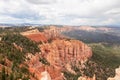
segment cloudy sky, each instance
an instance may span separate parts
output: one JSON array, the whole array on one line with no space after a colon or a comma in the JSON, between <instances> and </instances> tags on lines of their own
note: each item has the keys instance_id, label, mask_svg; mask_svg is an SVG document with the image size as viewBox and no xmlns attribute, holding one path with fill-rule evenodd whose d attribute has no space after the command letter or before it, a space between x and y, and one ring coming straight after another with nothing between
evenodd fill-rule
<instances>
[{"instance_id":1,"label":"cloudy sky","mask_svg":"<svg viewBox=\"0 0 120 80\"><path fill-rule=\"evenodd\" d=\"M55 24L72 25L120 25L120 0L0 0L0 23L25 23L50 24Z\"/></svg>"}]
</instances>

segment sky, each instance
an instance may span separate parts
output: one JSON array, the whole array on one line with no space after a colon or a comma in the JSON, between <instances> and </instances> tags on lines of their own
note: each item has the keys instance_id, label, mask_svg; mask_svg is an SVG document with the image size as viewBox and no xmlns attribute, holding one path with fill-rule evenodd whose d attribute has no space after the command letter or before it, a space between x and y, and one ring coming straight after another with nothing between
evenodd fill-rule
<instances>
[{"instance_id":1,"label":"sky","mask_svg":"<svg viewBox=\"0 0 120 80\"><path fill-rule=\"evenodd\" d=\"M23 23L40 24L49 24L66 25L120 25L120 0L0 0L0 23Z\"/></svg>"}]
</instances>

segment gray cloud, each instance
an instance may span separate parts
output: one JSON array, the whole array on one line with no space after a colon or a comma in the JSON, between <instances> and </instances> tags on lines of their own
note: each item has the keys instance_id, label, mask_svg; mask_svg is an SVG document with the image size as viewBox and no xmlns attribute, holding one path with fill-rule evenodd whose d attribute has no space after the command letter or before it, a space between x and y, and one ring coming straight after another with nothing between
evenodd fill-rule
<instances>
[{"instance_id":1,"label":"gray cloud","mask_svg":"<svg viewBox=\"0 0 120 80\"><path fill-rule=\"evenodd\" d=\"M119 6L120 0L9 0L5 2L5 0L0 0L0 22L6 22L6 23L11 21L12 22L16 21L19 22L25 22L29 21L27 22L50 24L64 24L79 25L83 24L83 25L87 24L91 25L98 24L120 24L120 4Z\"/></svg>"}]
</instances>

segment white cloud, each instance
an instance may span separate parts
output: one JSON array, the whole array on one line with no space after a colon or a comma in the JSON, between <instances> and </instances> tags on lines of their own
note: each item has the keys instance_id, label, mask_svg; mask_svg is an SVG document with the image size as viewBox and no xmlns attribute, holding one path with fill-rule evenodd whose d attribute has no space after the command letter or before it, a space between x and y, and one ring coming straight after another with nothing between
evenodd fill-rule
<instances>
[{"instance_id":1,"label":"white cloud","mask_svg":"<svg viewBox=\"0 0 120 80\"><path fill-rule=\"evenodd\" d=\"M79 25L99 25L97 24L105 25L113 23L114 24L119 24L120 18L120 4L119 6L120 0L0 0L0 17L1 17L5 20L0 19L0 22L13 22L16 18L16 22L18 21L19 24L19 21L25 23L23 22L37 23L54 24L62 24ZM3 17L4 15L4 19ZM8 18L9 17L11 18Z\"/></svg>"},{"instance_id":2,"label":"white cloud","mask_svg":"<svg viewBox=\"0 0 120 80\"><path fill-rule=\"evenodd\" d=\"M104 21L103 20L103 24L114 24L115 20L110 18Z\"/></svg>"},{"instance_id":3,"label":"white cloud","mask_svg":"<svg viewBox=\"0 0 120 80\"><path fill-rule=\"evenodd\" d=\"M29 2L33 4L48 4L55 3L57 1L55 0L26 0Z\"/></svg>"}]
</instances>

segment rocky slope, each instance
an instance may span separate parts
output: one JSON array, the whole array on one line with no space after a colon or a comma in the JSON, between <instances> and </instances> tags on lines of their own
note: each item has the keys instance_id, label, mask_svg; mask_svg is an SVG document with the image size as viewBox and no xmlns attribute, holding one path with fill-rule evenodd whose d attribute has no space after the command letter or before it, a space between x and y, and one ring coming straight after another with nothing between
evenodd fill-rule
<instances>
[{"instance_id":1,"label":"rocky slope","mask_svg":"<svg viewBox=\"0 0 120 80\"><path fill-rule=\"evenodd\" d=\"M21 32L21 35L25 36L30 39L36 42L47 42L47 39L43 33L39 32L39 30L37 29L32 29L34 30L24 31L26 32Z\"/></svg>"},{"instance_id":2,"label":"rocky slope","mask_svg":"<svg viewBox=\"0 0 120 80\"><path fill-rule=\"evenodd\" d=\"M45 77L42 77L42 73L47 74L48 74L49 80L64 80L65 78L62 71L66 70L74 74L76 74L74 70L72 69L72 65L80 66L79 65L79 64L83 64L86 60L92 56L92 52L90 48L82 42L75 40L69 40L71 41L65 40L61 40L57 39L59 40L55 40L50 43L47 43L40 45L39 46L41 50L41 53L35 54L37 55L28 54L27 58L31 59L25 62L29 65L29 70L33 75L34 73L35 77L39 80L41 80Z\"/></svg>"},{"instance_id":3,"label":"rocky slope","mask_svg":"<svg viewBox=\"0 0 120 80\"><path fill-rule=\"evenodd\" d=\"M79 71L81 75L81 77L77 76L80 78L78 79L94 80L96 79L95 76L91 76L94 78L91 78L85 75L84 73L85 72L81 70L87 67L83 64L90 58L91 58L92 54L92 52L91 48L87 46L87 45L80 41L76 40L65 39L65 36L61 35L61 33L67 30L65 27L60 28L53 26L52 26L49 28L44 30L44 32L42 32L42 36L44 36L46 38L46 42L43 42L45 43L39 45L39 47L41 51L40 53L35 55L31 55L32 57L28 58L31 60L26 62L29 66L29 71L34 74L35 77L40 80L41 78L42 80L42 73L44 73L44 72L48 75L49 79L54 80L61 80L65 79L69 80L65 77L64 71L66 71L70 73L70 74L74 74L74 75L78 74L75 70L75 68L79 68ZM40 34L40 33L37 29L33 31L26 36L29 36L34 35L34 37L27 37L30 39L37 42L35 39L35 38L38 39L40 38L41 39L37 41L45 41L41 36L41 35L35 36L36 34L36 32ZM68 29L69 30L71 30L71 28ZM74 79L69 79L72 80ZM31 32L30 30L29 32Z\"/></svg>"},{"instance_id":4,"label":"rocky slope","mask_svg":"<svg viewBox=\"0 0 120 80\"><path fill-rule=\"evenodd\" d=\"M78 63L80 62L81 63L85 61L92 56L92 52L90 48L85 44L82 42L75 40L69 40L71 41L65 40L61 40L57 39L59 40L55 40L51 43L47 43L42 45L40 45L41 52L44 57L49 61L51 65L62 66L63 66L68 63L74 63L72 62Z\"/></svg>"},{"instance_id":5,"label":"rocky slope","mask_svg":"<svg viewBox=\"0 0 120 80\"><path fill-rule=\"evenodd\" d=\"M74 28L71 27L69 28L66 26L60 28L58 27L52 26L48 28L41 32L37 29L34 29L27 31L19 33L22 35L15 35L11 38L12 37L8 37L9 35L3 39L2 39L1 43L2 45L0 47L5 49L9 49L5 47L6 46L13 46L11 50L11 47L8 51L10 50L11 52L8 56L7 51L5 52L1 49L2 52L7 54L4 56L6 56L11 59L12 57L12 60L10 60L10 65L11 68L13 64L13 62L16 63L13 65L16 65L17 64L16 72L13 68L13 70L10 68L11 73L12 72L14 72L13 76L14 75L15 77L17 72L17 76L21 74L24 73L21 78L19 77L16 78L18 79L22 79L22 77L26 77L23 79L28 80L72 80L96 80L106 79L106 76L104 79L102 78L98 78L96 77L101 77L106 70L109 71L109 69L105 68L104 69L100 63L98 66L97 62L91 61L90 61L93 54L91 48L89 47L84 43L82 41L70 39L67 38L63 35L60 34L65 31L70 31L73 29L77 29L76 27ZM17 52L20 55L15 58L14 57L10 55L14 52L12 51L16 51L15 56ZM1 64L0 65L0 70L2 70L3 65L6 68L8 68L9 66L7 65ZM119 72L119 70L117 70L117 74L114 79L113 77L112 79L119 80L115 78L118 78ZM0 57L3 57L3 60L0 60L0 62L3 62L4 58L2 53L0 52ZM19 57L20 63L18 64L13 61L16 60L17 62ZM89 28L90 30L94 30L90 27ZM3 44L7 44L4 47ZM21 56L23 60L21 60L20 56ZM21 68L22 68L20 71L18 70ZM1 80L1 75L0 77ZM22 57L21 55L22 53ZM5 63L6 64L6 60Z\"/></svg>"},{"instance_id":6,"label":"rocky slope","mask_svg":"<svg viewBox=\"0 0 120 80\"><path fill-rule=\"evenodd\" d=\"M66 26L61 27L53 26L49 26L49 28L44 30L43 34L45 35L47 39L51 39L60 38L58 39L63 38L67 38L65 36L60 33L65 32L66 32L70 31L74 29L77 29L72 27L68 26L70 27Z\"/></svg>"}]
</instances>

